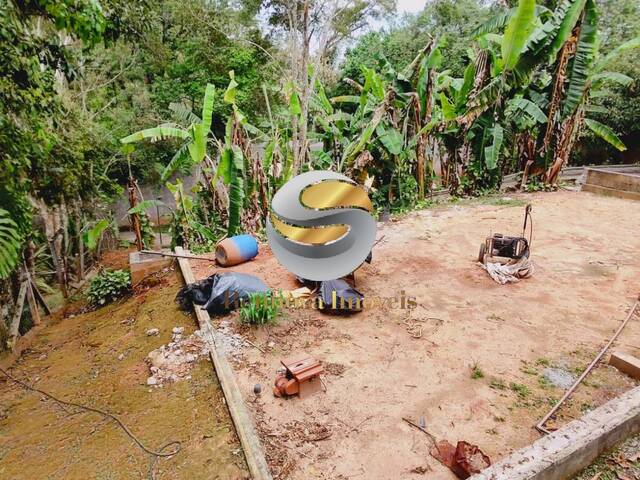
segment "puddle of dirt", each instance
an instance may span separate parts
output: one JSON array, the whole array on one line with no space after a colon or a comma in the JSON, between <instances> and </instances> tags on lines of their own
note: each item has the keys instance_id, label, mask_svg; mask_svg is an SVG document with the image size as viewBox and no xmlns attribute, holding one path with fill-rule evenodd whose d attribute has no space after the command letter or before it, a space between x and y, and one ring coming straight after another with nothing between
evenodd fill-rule
<instances>
[{"instance_id":1,"label":"puddle of dirt","mask_svg":"<svg viewBox=\"0 0 640 480\"><path fill-rule=\"evenodd\" d=\"M182 282L175 273L171 273L156 286L118 303L92 312L61 320L41 330L36 340L11 369L12 374L66 400L98 407L114 413L145 443L154 450L173 440L182 441L182 451L171 458L158 460L155 479L181 479L204 478L239 479L248 478L247 468L218 383L209 361L205 358L195 362L186 379L154 388L148 387L149 367L144 361L149 352L171 342L173 327L184 327L185 337L195 332L195 320L178 310L173 298ZM147 479L149 474L149 456L143 452L113 423L96 414L82 413L69 415L57 405L0 378L0 479ZM159 336L146 336L146 330L159 328Z\"/></svg>"}]
</instances>

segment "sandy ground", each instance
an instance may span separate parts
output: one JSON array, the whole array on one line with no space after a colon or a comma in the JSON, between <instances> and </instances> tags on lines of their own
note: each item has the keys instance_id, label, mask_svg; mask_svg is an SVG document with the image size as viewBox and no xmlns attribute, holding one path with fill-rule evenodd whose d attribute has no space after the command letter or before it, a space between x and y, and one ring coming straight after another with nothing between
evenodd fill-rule
<instances>
[{"instance_id":1,"label":"sandy ground","mask_svg":"<svg viewBox=\"0 0 640 480\"><path fill-rule=\"evenodd\" d=\"M455 477L428 454L431 446L428 436L404 423L403 416L418 422L422 416L429 432L439 439L464 440L476 444L495 461L540 437L533 426L562 395L564 390L550 385L542 376L546 368L556 367L577 376L616 329L640 290L640 203L566 191L450 205L414 213L380 226L377 236L385 239L374 249L374 262L357 273L358 288L366 296L393 297L403 290L417 298L418 306L409 319L405 309L375 309L349 317L336 317L313 311L288 311L275 327L252 329L238 325L237 314L214 319L219 326L244 334L267 353L248 347L233 355L236 373L266 448L274 477L297 479L451 479ZM507 286L496 285L475 262L480 242L491 232L519 234L525 201L533 203L534 227L532 254L536 271L532 278ZM326 391L305 399L277 399L270 392L281 359L302 351L321 360L327 370L324 379ZM550 427L561 425L634 386L634 382L605 365L598 367ZM294 277L281 267L265 246L255 260L233 269L258 275L272 288L297 288ZM640 356L640 319L632 321L615 347ZM216 271L206 262L192 262L199 279ZM256 399L252 392L255 383L263 384L263 394Z\"/></svg>"},{"instance_id":2,"label":"sandy ground","mask_svg":"<svg viewBox=\"0 0 640 480\"><path fill-rule=\"evenodd\" d=\"M182 451L169 459L159 459L155 471L155 479L246 479L248 475L240 446L228 414L222 393L210 362L203 358L191 371L191 378L159 388L147 387L149 369L144 360L149 352L170 341L172 327L183 326L187 335L195 330L195 319L179 311L173 299L182 282L177 274L169 272L150 289L141 288L132 297L89 313L47 320L52 323L40 330L31 346L10 369L11 374L63 399L96 407L115 413L140 439L154 450L173 440L182 441ZM148 479L150 460L115 424L96 414L65 412L59 405L37 393L27 391L0 376L0 478L9 480L32 479L115 479ZM159 336L146 336L146 330L158 327Z\"/></svg>"}]
</instances>

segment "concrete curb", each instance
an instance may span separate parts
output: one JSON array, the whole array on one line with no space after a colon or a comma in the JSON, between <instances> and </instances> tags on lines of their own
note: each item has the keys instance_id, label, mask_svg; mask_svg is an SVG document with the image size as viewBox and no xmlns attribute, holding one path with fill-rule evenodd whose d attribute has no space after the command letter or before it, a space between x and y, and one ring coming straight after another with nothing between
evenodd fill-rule
<instances>
[{"instance_id":1,"label":"concrete curb","mask_svg":"<svg viewBox=\"0 0 640 480\"><path fill-rule=\"evenodd\" d=\"M470 477L470 480L557 480L569 478L591 464L594 459L626 438L640 432L640 387L636 387L617 398L610 401L579 419L573 421L551 434L516 452L480 473Z\"/></svg>"}]
</instances>

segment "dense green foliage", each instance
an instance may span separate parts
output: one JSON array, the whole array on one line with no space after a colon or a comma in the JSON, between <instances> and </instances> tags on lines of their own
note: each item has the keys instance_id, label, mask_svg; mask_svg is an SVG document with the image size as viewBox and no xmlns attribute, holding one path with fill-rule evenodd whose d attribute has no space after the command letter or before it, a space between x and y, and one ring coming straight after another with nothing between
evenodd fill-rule
<instances>
[{"instance_id":1,"label":"dense green foliage","mask_svg":"<svg viewBox=\"0 0 640 480\"><path fill-rule=\"evenodd\" d=\"M90 303L95 306L101 306L110 303L126 294L131 289L131 277L129 272L124 270L103 270L91 280L91 283L87 293L87 297Z\"/></svg>"}]
</instances>

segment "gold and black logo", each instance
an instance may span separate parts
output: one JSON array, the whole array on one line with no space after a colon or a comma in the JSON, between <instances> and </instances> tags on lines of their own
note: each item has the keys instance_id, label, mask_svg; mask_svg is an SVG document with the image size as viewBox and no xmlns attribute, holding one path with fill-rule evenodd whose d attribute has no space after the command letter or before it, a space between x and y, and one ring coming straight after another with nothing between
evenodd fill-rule
<instances>
[{"instance_id":1,"label":"gold and black logo","mask_svg":"<svg viewBox=\"0 0 640 480\"><path fill-rule=\"evenodd\" d=\"M305 279L320 281L336 279L351 273L364 261L373 246L377 225L371 214L373 208L366 191L346 176L330 171L311 171L293 178L278 191L272 200L271 213L267 221L267 233L270 247L280 262L293 273Z\"/></svg>"}]
</instances>

